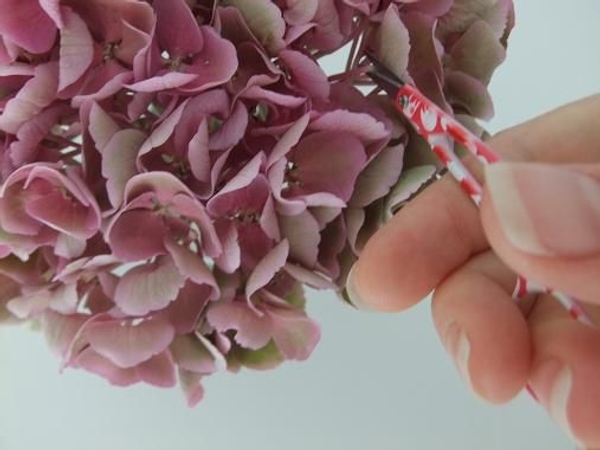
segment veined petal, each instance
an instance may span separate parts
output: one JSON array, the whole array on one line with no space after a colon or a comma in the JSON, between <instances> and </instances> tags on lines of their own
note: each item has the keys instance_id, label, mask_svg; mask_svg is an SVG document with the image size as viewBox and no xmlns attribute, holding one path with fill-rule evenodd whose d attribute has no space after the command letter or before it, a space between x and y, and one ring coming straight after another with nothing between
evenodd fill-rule
<instances>
[{"instance_id":1,"label":"veined petal","mask_svg":"<svg viewBox=\"0 0 600 450\"><path fill-rule=\"evenodd\" d=\"M133 367L160 353L170 345L174 337L174 328L167 320L149 319L137 324L131 321L122 322L118 321L97 321L86 327L85 336L94 350L121 368Z\"/></svg>"},{"instance_id":2,"label":"veined petal","mask_svg":"<svg viewBox=\"0 0 600 450\"><path fill-rule=\"evenodd\" d=\"M185 277L170 260L163 258L155 262L135 267L123 275L116 288L114 301L125 313L138 316L144 315L152 311L163 309L176 298L179 291L185 283Z\"/></svg>"},{"instance_id":3,"label":"veined petal","mask_svg":"<svg viewBox=\"0 0 600 450\"><path fill-rule=\"evenodd\" d=\"M60 31L60 37L59 76L58 90L61 91L75 82L80 79L90 66L93 60L94 54L94 46L93 39L87 25L80 16L67 7L63 7L61 12L64 23L63 27Z\"/></svg>"},{"instance_id":4,"label":"veined petal","mask_svg":"<svg viewBox=\"0 0 600 450\"><path fill-rule=\"evenodd\" d=\"M268 284L279 270L284 266L288 256L290 248L289 243L285 238L267 254L256 266L254 270L247 279L245 294L247 299L249 299L260 289Z\"/></svg>"}]
</instances>

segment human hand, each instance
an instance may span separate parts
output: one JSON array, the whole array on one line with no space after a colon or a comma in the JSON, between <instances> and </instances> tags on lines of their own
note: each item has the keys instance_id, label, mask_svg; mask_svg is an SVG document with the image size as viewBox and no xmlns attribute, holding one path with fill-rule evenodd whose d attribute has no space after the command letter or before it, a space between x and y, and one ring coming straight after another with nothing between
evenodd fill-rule
<instances>
[{"instance_id":1,"label":"human hand","mask_svg":"<svg viewBox=\"0 0 600 450\"><path fill-rule=\"evenodd\" d=\"M572 295L581 300L588 315L600 328L600 94L564 107L500 134L489 141L491 146L512 163L499 163L486 167L483 175L478 164L468 159L465 164L485 181L483 201L479 212L469 198L451 178L446 177L430 187L403 209L366 244L348 282L348 293L358 308L389 312L400 311L417 303L434 289L432 309L436 328L445 347L453 357L460 373L475 394L493 403L507 402L529 384L540 402L580 446L600 447L600 331L572 319L552 296L542 295L516 303L511 297L518 273L533 281Z\"/></svg>"}]
</instances>

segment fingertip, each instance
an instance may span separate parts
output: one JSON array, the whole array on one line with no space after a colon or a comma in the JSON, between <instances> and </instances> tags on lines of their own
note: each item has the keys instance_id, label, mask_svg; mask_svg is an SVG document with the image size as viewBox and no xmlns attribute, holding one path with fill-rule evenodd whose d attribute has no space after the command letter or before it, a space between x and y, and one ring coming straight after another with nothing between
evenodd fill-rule
<instances>
[{"instance_id":1,"label":"fingertip","mask_svg":"<svg viewBox=\"0 0 600 450\"><path fill-rule=\"evenodd\" d=\"M388 312L402 311L414 305L426 297L447 276L467 261L475 253L482 251L487 245L479 221L477 210L452 179L443 179L428 188L419 197L399 211L394 217L368 240L353 270L349 284L358 303L364 308Z\"/></svg>"},{"instance_id":2,"label":"fingertip","mask_svg":"<svg viewBox=\"0 0 600 450\"><path fill-rule=\"evenodd\" d=\"M494 206L489 189L485 187L480 211L483 230L491 247L501 260L513 270L529 280L549 288L565 293L582 301L596 304L600 303L598 277L597 275L600 271L600 253L586 257L563 257L559 255L538 255L529 253L515 246L508 238L501 224L499 213ZM568 234L573 232L565 228L562 233Z\"/></svg>"},{"instance_id":3,"label":"fingertip","mask_svg":"<svg viewBox=\"0 0 600 450\"><path fill-rule=\"evenodd\" d=\"M600 335L597 331L573 321L562 313L558 320L548 321L540 326L536 325L537 331L534 332L535 350L534 364L531 379L531 386L542 404L549 414L570 438L582 447L597 448L600 444L600 386L597 381L600 374L600 361L597 357L597 350L600 345Z\"/></svg>"},{"instance_id":4,"label":"fingertip","mask_svg":"<svg viewBox=\"0 0 600 450\"><path fill-rule=\"evenodd\" d=\"M471 268L456 274L443 283L436 291L433 298L432 311L435 325L444 346L452 357L462 378L476 396L490 403L499 404L509 401L521 391L526 384L530 368L531 345L526 321L508 293L510 281L503 280L503 274L492 267L495 263L481 259L493 259L492 255L479 258L477 270L493 270L496 280Z\"/></svg>"}]
</instances>

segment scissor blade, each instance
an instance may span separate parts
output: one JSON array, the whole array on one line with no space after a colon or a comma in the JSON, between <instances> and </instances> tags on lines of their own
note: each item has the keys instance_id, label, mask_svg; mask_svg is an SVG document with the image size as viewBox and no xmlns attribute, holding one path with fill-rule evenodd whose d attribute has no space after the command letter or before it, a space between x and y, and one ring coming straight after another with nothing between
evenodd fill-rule
<instances>
[{"instance_id":1,"label":"scissor blade","mask_svg":"<svg viewBox=\"0 0 600 450\"><path fill-rule=\"evenodd\" d=\"M382 63L370 52L365 52L366 57L374 68L366 74L373 79L375 83L387 92L389 96L395 97L397 92L405 83L399 78L388 68Z\"/></svg>"},{"instance_id":2,"label":"scissor blade","mask_svg":"<svg viewBox=\"0 0 600 450\"><path fill-rule=\"evenodd\" d=\"M392 98L395 97L398 91L402 86L403 84L395 79L389 77L381 73L376 70L368 71L367 75Z\"/></svg>"}]
</instances>

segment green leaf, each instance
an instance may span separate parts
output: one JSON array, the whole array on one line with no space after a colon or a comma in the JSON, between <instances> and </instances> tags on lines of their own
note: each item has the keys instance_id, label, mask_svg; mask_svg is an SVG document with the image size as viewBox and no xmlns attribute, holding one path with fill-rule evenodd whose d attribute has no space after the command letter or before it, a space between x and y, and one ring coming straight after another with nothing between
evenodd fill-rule
<instances>
[{"instance_id":1,"label":"green leaf","mask_svg":"<svg viewBox=\"0 0 600 450\"><path fill-rule=\"evenodd\" d=\"M234 358L247 368L255 370L268 370L273 368L282 363L284 359L274 342L271 340L267 345L257 350L244 349L236 345L232 350Z\"/></svg>"}]
</instances>

